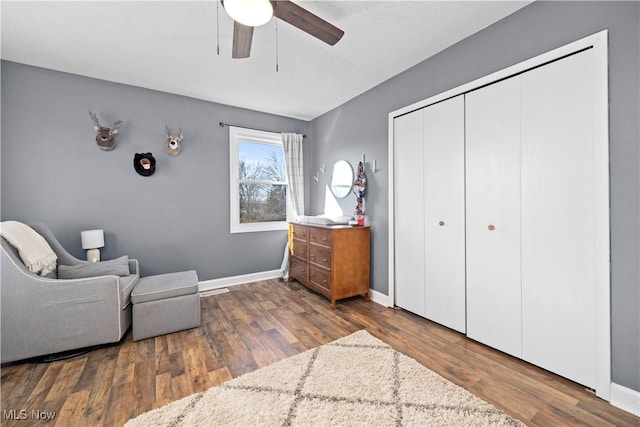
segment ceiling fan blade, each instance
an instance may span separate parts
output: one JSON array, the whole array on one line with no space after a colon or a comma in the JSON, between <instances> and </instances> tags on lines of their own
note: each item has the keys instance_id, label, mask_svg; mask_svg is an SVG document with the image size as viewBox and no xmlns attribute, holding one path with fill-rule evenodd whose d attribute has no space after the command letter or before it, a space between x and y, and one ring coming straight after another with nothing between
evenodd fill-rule
<instances>
[{"instance_id":1,"label":"ceiling fan blade","mask_svg":"<svg viewBox=\"0 0 640 427\"><path fill-rule=\"evenodd\" d=\"M232 54L232 58L245 58L249 57L251 49L252 39L254 27L246 26L235 21L234 22L233 39Z\"/></svg>"},{"instance_id":2,"label":"ceiling fan blade","mask_svg":"<svg viewBox=\"0 0 640 427\"><path fill-rule=\"evenodd\" d=\"M274 11L274 16L288 23L313 36L330 45L334 45L345 35L343 31L319 17L303 8L288 0L271 0Z\"/></svg>"}]
</instances>

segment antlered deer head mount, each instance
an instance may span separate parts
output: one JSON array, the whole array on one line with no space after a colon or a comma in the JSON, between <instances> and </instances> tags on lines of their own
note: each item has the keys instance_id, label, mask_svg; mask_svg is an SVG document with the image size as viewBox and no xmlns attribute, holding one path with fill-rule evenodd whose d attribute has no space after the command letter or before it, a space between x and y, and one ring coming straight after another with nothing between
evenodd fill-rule
<instances>
[{"instance_id":1,"label":"antlered deer head mount","mask_svg":"<svg viewBox=\"0 0 640 427\"><path fill-rule=\"evenodd\" d=\"M175 156L179 154L181 150L181 142L183 138L183 133L181 128L177 133L173 133L170 128L165 125L165 129L167 137L165 144L165 151L170 155Z\"/></svg>"},{"instance_id":2,"label":"antlered deer head mount","mask_svg":"<svg viewBox=\"0 0 640 427\"><path fill-rule=\"evenodd\" d=\"M119 120L116 120L111 127L105 127L101 126L95 113L89 111L89 114L92 119L94 123L94 128L97 134L96 137L96 141L100 149L106 151L110 151L116 148L116 144L115 136L118 132L118 128L123 122Z\"/></svg>"}]
</instances>

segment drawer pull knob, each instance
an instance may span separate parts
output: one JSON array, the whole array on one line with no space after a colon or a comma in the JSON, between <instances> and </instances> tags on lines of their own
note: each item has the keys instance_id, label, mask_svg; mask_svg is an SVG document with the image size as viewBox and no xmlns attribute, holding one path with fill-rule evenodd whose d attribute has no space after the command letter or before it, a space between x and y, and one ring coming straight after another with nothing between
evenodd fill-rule
<instances>
[{"instance_id":1,"label":"drawer pull knob","mask_svg":"<svg viewBox=\"0 0 640 427\"><path fill-rule=\"evenodd\" d=\"M439 225L442 226L446 225L445 224L445 222L443 221L439 221Z\"/></svg>"},{"instance_id":2,"label":"drawer pull knob","mask_svg":"<svg viewBox=\"0 0 640 427\"><path fill-rule=\"evenodd\" d=\"M327 280L323 280L323 283L327 283Z\"/></svg>"},{"instance_id":3,"label":"drawer pull knob","mask_svg":"<svg viewBox=\"0 0 640 427\"><path fill-rule=\"evenodd\" d=\"M322 240L325 241L328 239L325 237L323 237Z\"/></svg>"},{"instance_id":4,"label":"drawer pull knob","mask_svg":"<svg viewBox=\"0 0 640 427\"><path fill-rule=\"evenodd\" d=\"M488 228L488 230L493 231L495 228L495 226L493 225L489 225Z\"/></svg>"},{"instance_id":5,"label":"drawer pull knob","mask_svg":"<svg viewBox=\"0 0 640 427\"><path fill-rule=\"evenodd\" d=\"M327 262L327 259L325 258L323 258L323 262Z\"/></svg>"}]
</instances>

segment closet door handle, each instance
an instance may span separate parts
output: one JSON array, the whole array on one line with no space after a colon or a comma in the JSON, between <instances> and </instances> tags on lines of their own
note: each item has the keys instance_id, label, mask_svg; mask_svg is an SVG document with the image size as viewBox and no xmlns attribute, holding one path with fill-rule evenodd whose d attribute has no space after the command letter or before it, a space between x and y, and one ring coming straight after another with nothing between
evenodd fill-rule
<instances>
[{"instance_id":1,"label":"closet door handle","mask_svg":"<svg viewBox=\"0 0 640 427\"><path fill-rule=\"evenodd\" d=\"M443 221L439 221L439 226L444 226L445 224L445 222Z\"/></svg>"},{"instance_id":2,"label":"closet door handle","mask_svg":"<svg viewBox=\"0 0 640 427\"><path fill-rule=\"evenodd\" d=\"M488 227L488 230L491 231L495 230L495 226L490 224Z\"/></svg>"}]
</instances>

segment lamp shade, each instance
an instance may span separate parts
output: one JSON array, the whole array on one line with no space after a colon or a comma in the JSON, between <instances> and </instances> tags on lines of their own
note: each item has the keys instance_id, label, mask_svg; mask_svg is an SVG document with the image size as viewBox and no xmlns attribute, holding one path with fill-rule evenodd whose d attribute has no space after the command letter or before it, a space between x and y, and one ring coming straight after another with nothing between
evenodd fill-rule
<instances>
[{"instance_id":1,"label":"lamp shade","mask_svg":"<svg viewBox=\"0 0 640 427\"><path fill-rule=\"evenodd\" d=\"M253 27L265 24L273 17L273 8L269 0L224 0L224 7L228 14L236 21L244 25Z\"/></svg>"},{"instance_id":2,"label":"lamp shade","mask_svg":"<svg viewBox=\"0 0 640 427\"><path fill-rule=\"evenodd\" d=\"M92 249L104 247L104 233L102 229L96 229L92 230L82 231L81 233L82 249Z\"/></svg>"}]
</instances>

